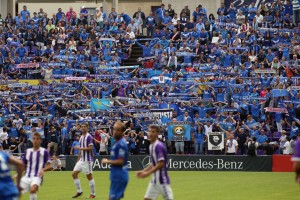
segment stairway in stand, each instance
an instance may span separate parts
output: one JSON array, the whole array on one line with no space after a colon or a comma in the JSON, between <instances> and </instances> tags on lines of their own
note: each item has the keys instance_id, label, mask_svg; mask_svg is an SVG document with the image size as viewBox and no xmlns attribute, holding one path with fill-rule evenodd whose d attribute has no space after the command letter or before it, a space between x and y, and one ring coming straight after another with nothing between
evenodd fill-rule
<instances>
[{"instance_id":1,"label":"stairway in stand","mask_svg":"<svg viewBox=\"0 0 300 200\"><path fill-rule=\"evenodd\" d=\"M141 57L142 57L142 48L135 44L132 47L132 53L130 58L126 60L123 60L123 65L126 66L139 65L139 63L137 61L138 58ZM145 36L137 36L137 39L148 38ZM144 41L138 41L142 44L143 44L146 42Z\"/></svg>"}]
</instances>

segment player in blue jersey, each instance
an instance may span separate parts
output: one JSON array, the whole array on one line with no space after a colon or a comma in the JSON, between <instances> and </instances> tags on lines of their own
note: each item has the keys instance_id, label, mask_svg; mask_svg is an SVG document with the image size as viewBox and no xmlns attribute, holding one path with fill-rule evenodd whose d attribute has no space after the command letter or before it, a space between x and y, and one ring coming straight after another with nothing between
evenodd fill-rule
<instances>
[{"instance_id":1,"label":"player in blue jersey","mask_svg":"<svg viewBox=\"0 0 300 200\"><path fill-rule=\"evenodd\" d=\"M23 164L22 161L8 155L1 150L0 151L0 199L3 200L14 200L18 199L20 188L20 182L22 175L23 168ZM9 164L11 164L15 166L17 171L17 187L15 186L13 181L10 175ZM2 149L2 145L0 143L0 149Z\"/></svg>"},{"instance_id":2,"label":"player in blue jersey","mask_svg":"<svg viewBox=\"0 0 300 200\"><path fill-rule=\"evenodd\" d=\"M111 158L110 160L106 159L103 159L102 162L104 164L110 164L111 166L111 170L110 177L111 183L110 187L109 200L118 200L124 197L124 192L126 188L128 181L129 178L128 173L128 146L123 136L126 129L126 126L122 123L117 121L114 125L113 129L114 133L114 137L116 140L116 142L112 148L111 153Z\"/></svg>"},{"instance_id":3,"label":"player in blue jersey","mask_svg":"<svg viewBox=\"0 0 300 200\"><path fill-rule=\"evenodd\" d=\"M142 171L137 172L137 178L145 178L152 174L153 174L152 180L150 182L147 191L145 195L144 200L153 200L157 199L159 195L162 195L165 200L173 200L173 194L172 190L170 186L170 179L167 170L167 150L164 144L158 140L158 137L160 130L159 126L154 125L150 125L148 135L150 142L151 143L149 149L150 154L150 158L152 163Z\"/></svg>"}]
</instances>

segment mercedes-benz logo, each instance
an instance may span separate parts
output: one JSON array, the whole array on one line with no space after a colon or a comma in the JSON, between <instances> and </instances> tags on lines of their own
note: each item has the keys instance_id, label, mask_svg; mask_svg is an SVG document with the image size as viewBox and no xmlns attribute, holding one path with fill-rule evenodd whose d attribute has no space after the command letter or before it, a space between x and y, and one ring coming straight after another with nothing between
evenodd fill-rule
<instances>
[{"instance_id":1,"label":"mercedes-benz logo","mask_svg":"<svg viewBox=\"0 0 300 200\"><path fill-rule=\"evenodd\" d=\"M142 163L143 168L144 168L148 167L151 163L151 159L150 156L147 156L143 158Z\"/></svg>"}]
</instances>

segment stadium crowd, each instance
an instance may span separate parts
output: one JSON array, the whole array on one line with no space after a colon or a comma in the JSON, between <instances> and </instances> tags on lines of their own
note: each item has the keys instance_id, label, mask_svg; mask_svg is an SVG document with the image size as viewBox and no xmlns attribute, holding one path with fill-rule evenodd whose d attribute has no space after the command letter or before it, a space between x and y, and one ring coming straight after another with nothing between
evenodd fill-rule
<instances>
[{"instance_id":1,"label":"stadium crowd","mask_svg":"<svg viewBox=\"0 0 300 200\"><path fill-rule=\"evenodd\" d=\"M223 3L217 11L217 16L210 14L201 4L191 11L186 5L180 13L175 13L171 5L163 5L154 12L144 13L140 8L132 17L125 13L117 13L113 7L110 12L104 12L103 7L97 8L95 14L89 14L88 10L83 6L80 11L58 9L57 14L45 13L42 8L38 12L27 10L26 6L15 16L8 15L4 18L0 17L0 68L1 86L0 99L1 111L0 115L1 141L3 148L14 153L21 153L31 145L32 133L37 132L42 135L44 147L51 149L52 154L75 155L79 152L73 148L79 144L80 122L87 120L90 124L90 130L94 136L95 154L107 154L114 143L110 128L116 120L125 121L128 127L125 134L132 154L146 154L149 143L147 139L147 124L158 124L165 128L167 122L191 122L191 141L172 141L168 139L167 129L163 129L160 139L167 145L170 153L184 154L212 154L207 149L208 132L225 132L226 154L246 154L248 149L254 142L259 154L292 154L294 142L299 134L300 100L300 22L293 21L293 16L299 7L298 2L286 0L286 4L279 0L268 7L263 3L257 8L254 3L237 8L232 4L226 9ZM124 66L124 62L136 53L136 45L142 49L142 55L134 66ZM153 117L152 109L163 113L158 117ZM38 80L38 85L32 84L32 79Z\"/></svg>"}]
</instances>

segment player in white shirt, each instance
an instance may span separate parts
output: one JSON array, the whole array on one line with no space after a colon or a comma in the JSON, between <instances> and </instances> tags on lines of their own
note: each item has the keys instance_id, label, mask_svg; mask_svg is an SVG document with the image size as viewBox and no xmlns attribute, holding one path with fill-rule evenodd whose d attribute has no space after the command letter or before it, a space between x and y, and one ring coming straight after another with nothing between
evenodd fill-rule
<instances>
[{"instance_id":1,"label":"player in white shirt","mask_svg":"<svg viewBox=\"0 0 300 200\"><path fill-rule=\"evenodd\" d=\"M75 146L74 149L79 150L78 160L73 170L72 176L74 180L74 183L77 189L77 193L71 198L76 198L82 195L82 190L80 182L80 178L79 180L78 175L81 171L82 172L87 175L86 176L89 181L89 185L91 190L91 195L87 198L92 199L96 197L95 190L95 184L92 173L93 163L93 157L92 153L93 147L93 138L88 132L88 125L87 123L83 123L82 125L81 123L81 129L82 135L79 140L79 146Z\"/></svg>"},{"instance_id":2,"label":"player in white shirt","mask_svg":"<svg viewBox=\"0 0 300 200\"><path fill-rule=\"evenodd\" d=\"M237 153L238 148L238 144L236 140L234 139L234 135L232 134L230 134L228 139L226 143L226 155L236 155Z\"/></svg>"},{"instance_id":3,"label":"player in white shirt","mask_svg":"<svg viewBox=\"0 0 300 200\"><path fill-rule=\"evenodd\" d=\"M26 167L25 166L26 171L24 176L22 177L20 185L22 189L22 193L30 192L30 200L37 200L37 192L39 188L41 185L45 170L46 171L51 170L51 166L49 153L45 148L41 147L42 139L40 134L38 133L34 133L33 135L32 144L33 142L33 147L26 150L26 151L23 158L23 162Z\"/></svg>"},{"instance_id":4,"label":"player in white shirt","mask_svg":"<svg viewBox=\"0 0 300 200\"><path fill-rule=\"evenodd\" d=\"M143 170L137 172L137 178L145 178L152 174L153 174L152 178L149 184L145 195L144 200L156 200L161 194L165 200L173 200L173 194L172 190L170 186L170 179L167 170L167 150L164 144L158 140L158 135L160 131L159 127L155 125L150 125L148 134L151 144L149 148L152 164L151 164Z\"/></svg>"}]
</instances>

